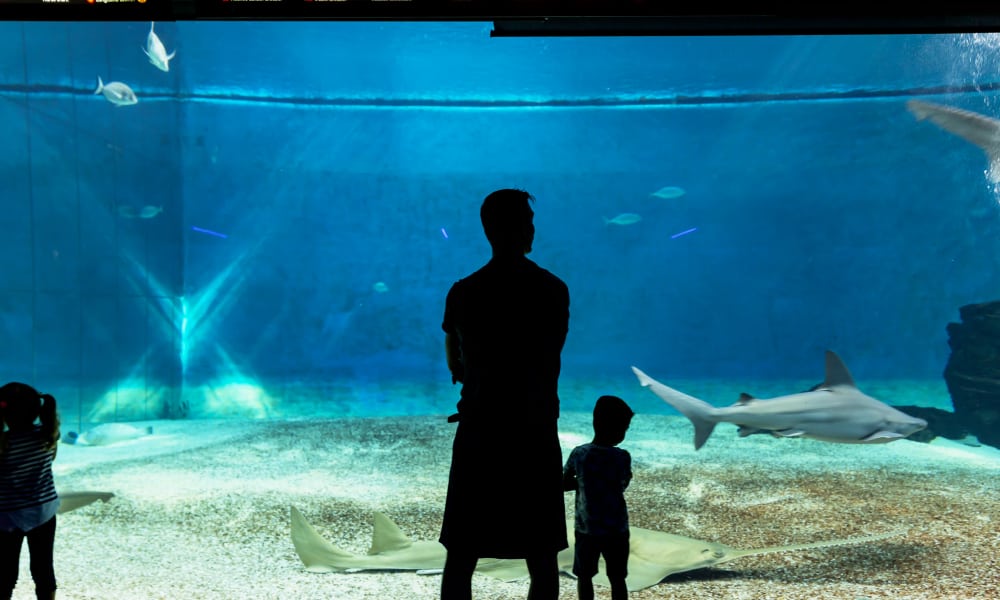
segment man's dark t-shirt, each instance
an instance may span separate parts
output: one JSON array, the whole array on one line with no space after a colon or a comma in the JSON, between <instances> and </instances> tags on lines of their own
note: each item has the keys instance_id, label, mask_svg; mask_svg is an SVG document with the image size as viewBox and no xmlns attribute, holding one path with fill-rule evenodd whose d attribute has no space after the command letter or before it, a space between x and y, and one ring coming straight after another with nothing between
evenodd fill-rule
<instances>
[{"instance_id":1,"label":"man's dark t-shirt","mask_svg":"<svg viewBox=\"0 0 1000 600\"><path fill-rule=\"evenodd\" d=\"M465 375L458 405L460 420L455 439L441 541L448 549L468 552L480 557L517 558L536 552L560 550L567 547L562 486L562 460L557 428L559 412L558 383L561 351L568 331L569 297L567 286L557 277L524 257L494 259L475 273L455 283L447 296L443 330L458 339Z\"/></svg>"}]
</instances>

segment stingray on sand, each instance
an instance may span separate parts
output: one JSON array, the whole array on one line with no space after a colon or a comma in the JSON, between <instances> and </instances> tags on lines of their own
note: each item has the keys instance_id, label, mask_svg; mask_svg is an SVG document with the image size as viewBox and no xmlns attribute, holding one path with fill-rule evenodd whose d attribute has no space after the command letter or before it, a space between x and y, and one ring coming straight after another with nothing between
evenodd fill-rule
<instances>
[{"instance_id":1,"label":"stingray on sand","mask_svg":"<svg viewBox=\"0 0 1000 600\"><path fill-rule=\"evenodd\" d=\"M420 573L438 573L443 568L446 554L445 548L439 542L410 540L392 520L380 513L376 513L371 547L367 555L358 555L340 549L322 537L293 505L291 509L291 538L296 551L308 571L321 573L378 570L416 571ZM740 549L720 544L632 526L630 530L629 574L626 582L629 590L634 591L653 586L672 574L713 566L746 556L873 542L904 534L900 531L857 537L755 549ZM528 579L526 561L518 559L479 559L476 571L508 582ZM561 572L571 573L574 551L570 534L571 547L559 553L558 561ZM608 586L602 558L599 574L593 579L598 584ZM574 522L570 519L567 523L568 531L572 532Z\"/></svg>"}]
</instances>

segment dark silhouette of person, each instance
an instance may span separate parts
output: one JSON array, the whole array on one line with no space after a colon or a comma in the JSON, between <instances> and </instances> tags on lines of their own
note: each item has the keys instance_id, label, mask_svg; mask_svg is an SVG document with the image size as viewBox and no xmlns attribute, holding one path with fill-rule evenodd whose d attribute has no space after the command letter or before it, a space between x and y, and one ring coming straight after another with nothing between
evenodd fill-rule
<instances>
[{"instance_id":1,"label":"dark silhouette of person","mask_svg":"<svg viewBox=\"0 0 1000 600\"><path fill-rule=\"evenodd\" d=\"M468 600L471 596L471 580L479 558L525 558L530 576L529 600L557 600L559 589L558 552L568 547L562 484L562 458L557 428L559 413L558 383L562 350L568 330L569 292L564 282L527 258L534 239L532 196L523 190L501 189L486 196L480 211L484 232L492 248L492 258L485 266L454 284L447 295L443 326L448 364L454 382L462 382L458 413L448 418L457 424L440 542L448 549L441 587L441 600Z\"/></svg>"},{"instance_id":2,"label":"dark silhouette of person","mask_svg":"<svg viewBox=\"0 0 1000 600\"><path fill-rule=\"evenodd\" d=\"M56 528L56 516L60 503L54 484L52 465L57 453L57 445L60 434L60 424L55 398L48 394L41 394L26 383L12 382L0 387L0 600L10 600L18 578L19 562L23 542L27 538L30 560L30 571L35 585L36 599L55 599L57 586L53 565L53 553Z\"/></svg>"},{"instance_id":3,"label":"dark silhouette of person","mask_svg":"<svg viewBox=\"0 0 1000 600\"><path fill-rule=\"evenodd\" d=\"M599 558L603 555L608 579L611 585L611 600L626 600L628 592L626 582L630 543L628 512L623 493L632 479L631 456L626 450L617 447L624 439L634 413L621 397L606 395L597 400L593 414L594 437L592 442L578 446L572 450L564 469L564 489L576 492L575 507L575 553L573 571L577 578L579 600L594 600L593 578L598 572Z\"/></svg>"}]
</instances>

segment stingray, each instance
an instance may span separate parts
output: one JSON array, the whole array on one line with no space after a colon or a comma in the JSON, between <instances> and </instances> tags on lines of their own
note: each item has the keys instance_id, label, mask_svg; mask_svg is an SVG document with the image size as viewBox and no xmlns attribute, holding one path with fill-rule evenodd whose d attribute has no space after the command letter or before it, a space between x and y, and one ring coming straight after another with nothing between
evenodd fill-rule
<instances>
[{"instance_id":1,"label":"stingray","mask_svg":"<svg viewBox=\"0 0 1000 600\"><path fill-rule=\"evenodd\" d=\"M340 549L322 537L293 505L291 509L291 537L296 551L308 571L320 573L370 571L415 571L422 574L439 573L443 567L446 555L445 548L438 542L410 540L392 520L380 513L375 513L372 543L367 555L358 555ZM656 585L672 574L710 567L747 556L875 542L907 533L904 529L880 534L755 549L740 549L717 543L631 526L630 531L630 549L627 584L629 591L636 591ZM528 572L524 559L480 559L475 571L508 582L528 579ZM570 546L558 554L559 570L570 575L573 563L573 520L567 520ZM595 583L608 587L602 558L599 573L594 579Z\"/></svg>"}]
</instances>

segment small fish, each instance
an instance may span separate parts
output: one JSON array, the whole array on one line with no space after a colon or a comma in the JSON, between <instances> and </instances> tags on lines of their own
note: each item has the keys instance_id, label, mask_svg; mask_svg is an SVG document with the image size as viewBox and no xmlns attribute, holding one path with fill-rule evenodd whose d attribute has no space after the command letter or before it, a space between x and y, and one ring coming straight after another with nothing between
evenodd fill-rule
<instances>
[{"instance_id":1,"label":"small fish","mask_svg":"<svg viewBox=\"0 0 1000 600\"><path fill-rule=\"evenodd\" d=\"M146 46L143 51L149 59L149 62L162 71L169 72L169 61L175 57L176 50L168 55L163 44L154 31L154 23L151 21L151 28L147 37Z\"/></svg>"},{"instance_id":2,"label":"small fish","mask_svg":"<svg viewBox=\"0 0 1000 600\"><path fill-rule=\"evenodd\" d=\"M373 284L373 290L378 293L385 293L389 291L389 287L385 282L380 281Z\"/></svg>"},{"instance_id":3,"label":"small fish","mask_svg":"<svg viewBox=\"0 0 1000 600\"><path fill-rule=\"evenodd\" d=\"M140 218L147 219L152 218L156 216L164 210L162 206L155 206L147 205L142 208L138 215Z\"/></svg>"},{"instance_id":4,"label":"small fish","mask_svg":"<svg viewBox=\"0 0 1000 600\"><path fill-rule=\"evenodd\" d=\"M659 190L650 194L650 196L663 199L674 199L685 195L686 191L682 188L674 186L668 186L662 188Z\"/></svg>"},{"instance_id":5,"label":"small fish","mask_svg":"<svg viewBox=\"0 0 1000 600\"><path fill-rule=\"evenodd\" d=\"M625 226L634 224L639 222L643 219L640 215L633 213L622 213L611 219L604 217L602 217L606 225L614 225Z\"/></svg>"},{"instance_id":6,"label":"small fish","mask_svg":"<svg viewBox=\"0 0 1000 600\"><path fill-rule=\"evenodd\" d=\"M105 85L100 77L98 77L98 87L93 94L103 94L108 101L117 106L124 106L137 104L138 100L133 90L127 85L121 82L111 82Z\"/></svg>"}]
</instances>

